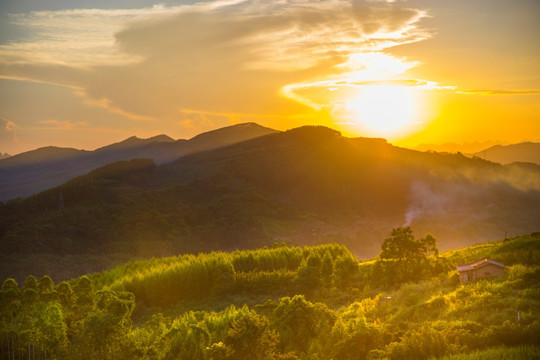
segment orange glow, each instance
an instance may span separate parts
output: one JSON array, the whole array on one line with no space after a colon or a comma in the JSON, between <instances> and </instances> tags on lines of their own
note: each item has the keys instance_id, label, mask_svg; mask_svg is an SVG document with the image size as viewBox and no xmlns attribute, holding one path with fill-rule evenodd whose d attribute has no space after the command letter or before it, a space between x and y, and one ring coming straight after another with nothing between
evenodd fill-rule
<instances>
[{"instance_id":1,"label":"orange glow","mask_svg":"<svg viewBox=\"0 0 540 360\"><path fill-rule=\"evenodd\" d=\"M419 114L420 108L418 96L413 89L403 86L369 86L359 92L359 95L345 101L345 117L350 121L353 128L357 127L364 133L371 136L390 137L404 133L409 132L414 125L415 120Z\"/></svg>"}]
</instances>

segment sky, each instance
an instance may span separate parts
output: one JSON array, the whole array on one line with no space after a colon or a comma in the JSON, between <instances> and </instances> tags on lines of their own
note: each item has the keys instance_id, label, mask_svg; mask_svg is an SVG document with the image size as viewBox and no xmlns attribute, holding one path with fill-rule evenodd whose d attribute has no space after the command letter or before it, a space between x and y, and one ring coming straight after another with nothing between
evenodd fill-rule
<instances>
[{"instance_id":1,"label":"sky","mask_svg":"<svg viewBox=\"0 0 540 360\"><path fill-rule=\"evenodd\" d=\"M540 140L540 2L536 0L406 0L330 0L326 1L284 0L151 1L135 0L1 0L0 5L0 152L14 154L50 145L90 150L134 136L145 138L164 133L176 139L192 137L201 132L249 121L280 130L306 125L322 125L335 128L347 136L384 137L398 146L415 147L424 144L462 144L472 151L496 144Z\"/></svg>"}]
</instances>

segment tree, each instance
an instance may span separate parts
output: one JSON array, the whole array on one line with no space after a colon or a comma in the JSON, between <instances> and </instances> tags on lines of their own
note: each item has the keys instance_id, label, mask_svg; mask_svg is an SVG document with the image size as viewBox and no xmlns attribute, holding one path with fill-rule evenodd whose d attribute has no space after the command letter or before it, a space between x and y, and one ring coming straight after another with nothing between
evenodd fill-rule
<instances>
[{"instance_id":1,"label":"tree","mask_svg":"<svg viewBox=\"0 0 540 360\"><path fill-rule=\"evenodd\" d=\"M401 227L399 228L392 229L390 237L384 240L383 244L382 244L380 257L384 259L409 259L417 257L421 254L421 244L415 240L413 236L413 233L410 227Z\"/></svg>"},{"instance_id":2,"label":"tree","mask_svg":"<svg viewBox=\"0 0 540 360\"><path fill-rule=\"evenodd\" d=\"M7 353L9 359L10 353L14 360L16 346L16 342L15 338L18 337L16 319L17 314L20 307L19 296L20 291L17 282L13 279L9 278L3 282L0 293L0 322L2 334L1 337L2 343L4 343L4 338L7 345Z\"/></svg>"},{"instance_id":3,"label":"tree","mask_svg":"<svg viewBox=\"0 0 540 360\"><path fill-rule=\"evenodd\" d=\"M337 258L335 262L335 279L336 286L344 287L357 277L359 265L357 260L350 254L345 254Z\"/></svg>"},{"instance_id":4,"label":"tree","mask_svg":"<svg viewBox=\"0 0 540 360\"><path fill-rule=\"evenodd\" d=\"M44 275L38 282L37 284L38 292L42 301L49 301L54 299L55 296L54 291L54 283L51 278L47 275Z\"/></svg>"},{"instance_id":5,"label":"tree","mask_svg":"<svg viewBox=\"0 0 540 360\"><path fill-rule=\"evenodd\" d=\"M29 275L24 281L22 286L23 290L30 289L37 290L38 283L36 278L32 275Z\"/></svg>"},{"instance_id":6,"label":"tree","mask_svg":"<svg viewBox=\"0 0 540 360\"><path fill-rule=\"evenodd\" d=\"M131 315L135 306L135 299L132 293L119 291L106 290L102 290L96 293L97 301L96 303L97 307L96 311L90 314L84 321L84 338L90 351L99 358L118 358L123 345L126 342L128 333L131 329Z\"/></svg>"},{"instance_id":7,"label":"tree","mask_svg":"<svg viewBox=\"0 0 540 360\"><path fill-rule=\"evenodd\" d=\"M436 246L436 240L434 236L429 233L425 235L425 237L420 240L424 251L426 255L433 255L437 257L439 253L438 249Z\"/></svg>"},{"instance_id":8,"label":"tree","mask_svg":"<svg viewBox=\"0 0 540 360\"><path fill-rule=\"evenodd\" d=\"M319 303L312 303L306 300L303 295L297 295L292 298L286 297L280 299L278 306L274 309L273 314L274 327L277 329L280 335L280 343L282 352L286 353L292 351L299 353L307 353L313 343L322 337L327 337L335 321L335 315L325 304Z\"/></svg>"},{"instance_id":9,"label":"tree","mask_svg":"<svg viewBox=\"0 0 540 360\"><path fill-rule=\"evenodd\" d=\"M410 227L403 227L392 229L390 237L384 240L381 249L380 259L385 262L383 267L387 276L391 274L390 284L385 284L387 285L399 283L405 281L411 281L420 280L423 276L428 275L431 271L432 264L429 263L428 258L431 255L438 256L438 250L436 246L436 240L429 232L423 239L415 239L412 231Z\"/></svg>"},{"instance_id":10,"label":"tree","mask_svg":"<svg viewBox=\"0 0 540 360\"><path fill-rule=\"evenodd\" d=\"M322 262L321 258L319 254L314 252L308 256L306 260L302 262L298 270L297 275L296 281L304 291L312 291L320 287L321 281L321 268Z\"/></svg>"},{"instance_id":11,"label":"tree","mask_svg":"<svg viewBox=\"0 0 540 360\"><path fill-rule=\"evenodd\" d=\"M61 283L57 285L56 290L57 296L60 303L65 310L70 309L72 305L72 300L73 292L71 286L66 282L61 282Z\"/></svg>"},{"instance_id":12,"label":"tree","mask_svg":"<svg viewBox=\"0 0 540 360\"><path fill-rule=\"evenodd\" d=\"M274 358L279 335L270 329L270 325L268 319L253 312L250 312L233 321L223 341L225 347L229 349L230 353L224 358L231 359L243 359L266 360Z\"/></svg>"},{"instance_id":13,"label":"tree","mask_svg":"<svg viewBox=\"0 0 540 360\"><path fill-rule=\"evenodd\" d=\"M3 282L0 293L0 316L9 318L11 322L16 313L19 306L19 299L20 290L17 283L14 279L10 278Z\"/></svg>"},{"instance_id":14,"label":"tree","mask_svg":"<svg viewBox=\"0 0 540 360\"><path fill-rule=\"evenodd\" d=\"M333 285L334 279L334 265L332 257L329 252L330 251L326 251L323 257L321 267L321 277L323 285L327 287L331 287Z\"/></svg>"},{"instance_id":15,"label":"tree","mask_svg":"<svg viewBox=\"0 0 540 360\"><path fill-rule=\"evenodd\" d=\"M39 341L46 358L50 358L51 355L54 358L62 358L67 344L67 332L66 325L64 322L62 312L58 303L56 302L50 302L40 311L40 315L36 322L36 326L38 329L40 336Z\"/></svg>"},{"instance_id":16,"label":"tree","mask_svg":"<svg viewBox=\"0 0 540 360\"><path fill-rule=\"evenodd\" d=\"M436 246L436 240L431 234L427 234L424 238L418 240L414 239L413 233L411 227L401 227L399 228L392 229L390 237L384 240L383 244L382 244L380 257L383 259L415 259L424 258L429 254L438 255L438 250Z\"/></svg>"}]
</instances>

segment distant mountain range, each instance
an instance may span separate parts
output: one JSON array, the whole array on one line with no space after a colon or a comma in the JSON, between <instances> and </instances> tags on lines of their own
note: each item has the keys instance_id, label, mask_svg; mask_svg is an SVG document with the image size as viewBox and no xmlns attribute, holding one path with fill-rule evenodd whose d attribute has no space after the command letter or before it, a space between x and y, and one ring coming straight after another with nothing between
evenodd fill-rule
<instances>
[{"instance_id":1,"label":"distant mountain range","mask_svg":"<svg viewBox=\"0 0 540 360\"><path fill-rule=\"evenodd\" d=\"M470 143L460 144L448 143L439 145L425 144L413 148L419 151L429 151L455 153L460 152L467 156L471 157L475 156L487 160L503 164L508 164L514 162L528 162L540 165L540 143L532 142L526 142L509 145L493 145L493 142L486 142L482 143Z\"/></svg>"},{"instance_id":2,"label":"distant mountain range","mask_svg":"<svg viewBox=\"0 0 540 360\"><path fill-rule=\"evenodd\" d=\"M97 168L116 161L144 158L152 159L159 165L176 159L184 155L227 145L276 132L277 131L251 123L244 123L201 134L189 140L175 140L165 135L161 135L146 139L131 137L121 142L106 146L93 151L89 151L49 146L26 152L0 160L0 201L28 196L61 184L77 176L85 174Z\"/></svg>"},{"instance_id":3,"label":"distant mountain range","mask_svg":"<svg viewBox=\"0 0 540 360\"><path fill-rule=\"evenodd\" d=\"M453 143L433 144L423 144L413 147L414 150L423 151L429 151L442 152L455 153L460 152L465 154L474 153L485 149L489 147L498 144L493 141L486 141L484 142Z\"/></svg>"},{"instance_id":4,"label":"distant mountain range","mask_svg":"<svg viewBox=\"0 0 540 360\"><path fill-rule=\"evenodd\" d=\"M528 162L538 164L540 165L540 143L526 142L522 143L509 145L497 145L475 153L471 154L472 156L476 156L481 158L487 160L503 164L508 164L514 162Z\"/></svg>"},{"instance_id":5,"label":"distant mountain range","mask_svg":"<svg viewBox=\"0 0 540 360\"><path fill-rule=\"evenodd\" d=\"M382 241L394 227L410 225L419 236L432 231L443 250L540 230L540 166L532 163L500 164L456 154L422 152L395 147L380 139L342 137L339 132L323 127L304 127L284 132L278 132L247 124L251 138L218 148L214 145L221 134L236 133L240 128L227 128L189 140L191 153L160 165L151 160L135 160L112 163L33 196L0 204L0 254L17 256L17 263L24 264L23 256L39 253L103 256L118 253L135 258L217 250L229 250L271 246L275 242L304 245L332 242L344 244L362 258L378 255ZM124 151L129 142L139 143L145 141L151 149L178 143L164 138L158 142L136 139L112 145L115 151ZM0 273L6 278L13 269L0 267ZM66 152L64 157L77 156L77 151ZM212 144L215 149L195 152Z\"/></svg>"},{"instance_id":6,"label":"distant mountain range","mask_svg":"<svg viewBox=\"0 0 540 360\"><path fill-rule=\"evenodd\" d=\"M0 160L2 159L6 159L10 157L11 155L7 153L2 154L1 152L0 155Z\"/></svg>"}]
</instances>

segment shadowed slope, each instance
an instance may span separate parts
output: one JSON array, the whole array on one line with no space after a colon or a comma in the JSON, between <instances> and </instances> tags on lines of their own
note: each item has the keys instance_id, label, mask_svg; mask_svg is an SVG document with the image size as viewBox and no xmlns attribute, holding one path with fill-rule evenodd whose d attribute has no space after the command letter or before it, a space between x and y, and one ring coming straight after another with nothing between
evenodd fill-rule
<instances>
[{"instance_id":1,"label":"shadowed slope","mask_svg":"<svg viewBox=\"0 0 540 360\"><path fill-rule=\"evenodd\" d=\"M99 167L113 162L141 158L148 158L153 159L159 164L166 163L184 155L228 145L233 143L276 132L253 123L245 123L224 128L199 135L189 140L179 140L175 141L166 135L160 135L146 139L131 137L121 142L109 145L93 151L87 151L63 148L51 147L42 148L14 156L0 161L0 201L4 201L33 194L61 184L76 176L84 174Z\"/></svg>"},{"instance_id":2,"label":"shadowed slope","mask_svg":"<svg viewBox=\"0 0 540 360\"><path fill-rule=\"evenodd\" d=\"M476 158L470 159L460 155L424 153L395 147L380 139L346 138L336 131L321 127L305 127L281 133L276 133L217 149L188 155L168 164L157 166L151 159L114 163L34 196L0 205L1 252L5 254L29 254L33 253L109 255L119 253L136 257L162 256L180 253L258 247L280 241L301 245L335 241L344 244L361 257L374 257L389 229L409 224L419 233L434 232L442 250L515 234L536 231L540 220L540 166L514 164L505 166ZM60 205L60 193L63 200L63 211Z\"/></svg>"}]
</instances>

